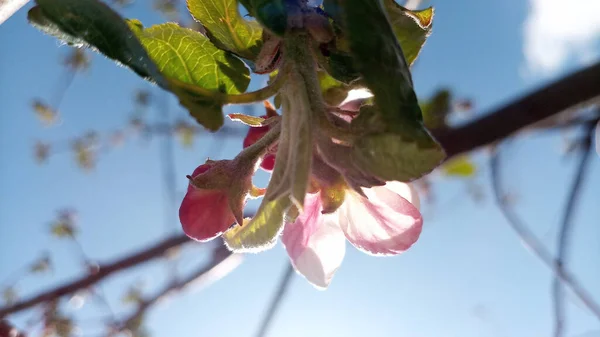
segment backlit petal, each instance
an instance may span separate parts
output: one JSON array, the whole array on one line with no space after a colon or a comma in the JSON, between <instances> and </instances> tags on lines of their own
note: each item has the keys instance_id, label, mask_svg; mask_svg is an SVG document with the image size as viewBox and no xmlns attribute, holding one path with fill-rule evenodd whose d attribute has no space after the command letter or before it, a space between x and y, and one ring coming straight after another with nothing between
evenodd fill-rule
<instances>
[{"instance_id":1,"label":"backlit petal","mask_svg":"<svg viewBox=\"0 0 600 337\"><path fill-rule=\"evenodd\" d=\"M287 223L283 231L282 240L294 267L298 273L304 276L311 284L320 289L326 288L330 283L334 274L341 264L345 254L345 238L337 223L337 216L332 214L321 214L322 206L319 194L307 194L304 206L304 212L298 217L294 223Z\"/></svg>"},{"instance_id":2,"label":"backlit petal","mask_svg":"<svg viewBox=\"0 0 600 337\"><path fill-rule=\"evenodd\" d=\"M367 253L379 255L394 255L403 252L409 248L417 241L422 229L422 217L418 209L409 201L391 189L387 185L363 190L369 199L363 197L355 193L348 193L346 201L338 211L340 227L349 241L357 248ZM403 194L410 191L406 190Z\"/></svg>"}]
</instances>

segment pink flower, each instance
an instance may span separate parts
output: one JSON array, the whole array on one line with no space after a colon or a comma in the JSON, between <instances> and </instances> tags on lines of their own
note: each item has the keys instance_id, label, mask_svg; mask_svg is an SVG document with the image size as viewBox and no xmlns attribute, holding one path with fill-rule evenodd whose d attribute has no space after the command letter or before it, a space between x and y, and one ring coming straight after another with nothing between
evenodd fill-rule
<instances>
[{"instance_id":1,"label":"pink flower","mask_svg":"<svg viewBox=\"0 0 600 337\"><path fill-rule=\"evenodd\" d=\"M186 194L179 209L179 216L185 234L191 238L198 241L208 241L219 236L229 228L235 221L235 216L231 209L228 201L229 193L227 189L201 189L194 186L190 183ZM205 163L196 168L191 177L194 178L208 171L214 166L210 163Z\"/></svg>"},{"instance_id":2,"label":"pink flower","mask_svg":"<svg viewBox=\"0 0 600 337\"><path fill-rule=\"evenodd\" d=\"M282 238L283 243L297 272L318 288L326 288L343 260L346 240L363 252L376 255L397 255L409 249L418 239L422 228L422 217L420 213L418 196L409 185L397 182L388 182L385 186L362 189L368 198L348 189L344 202L333 214L322 214L323 204L319 193L307 194L304 206L304 212L292 223L286 223Z\"/></svg>"}]
</instances>

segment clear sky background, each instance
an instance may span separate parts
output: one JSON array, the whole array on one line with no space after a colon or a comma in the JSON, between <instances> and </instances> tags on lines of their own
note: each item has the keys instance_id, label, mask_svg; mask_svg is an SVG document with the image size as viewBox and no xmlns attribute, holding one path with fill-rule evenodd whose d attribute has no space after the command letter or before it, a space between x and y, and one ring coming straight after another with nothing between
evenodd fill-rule
<instances>
[{"instance_id":1,"label":"clear sky background","mask_svg":"<svg viewBox=\"0 0 600 337\"><path fill-rule=\"evenodd\" d=\"M133 110L132 91L139 88L159 92L130 72L95 54L89 72L77 76L61 102L61 123L49 128L40 124L30 107L32 98L41 97L52 102L65 76L59 62L70 49L26 24L27 6L0 27L0 283L48 250L55 263L53 275L27 278L18 284L20 294L30 294L75 277L83 270L71 244L49 236L49 224L58 209L68 207L78 210L80 241L89 257L103 261L114 258L181 230L175 213L165 206L164 183L160 160L161 137L148 141L137 138L100 156L96 169L87 174L77 167L69 150L51 157L47 165L37 165L32 154L35 140L63 142L93 128L103 135L125 126ZM270 336L298 336L525 337L550 336L552 329L551 274L543 264L527 251L500 215L491 199L486 153L474 156L479 168L475 182L483 187L486 199L478 204L468 196L466 180L437 177L435 183L436 204L424 207L425 229L418 243L405 254L391 258L370 257L348 246L347 257L327 291L317 291L300 277L295 277L270 331ZM414 68L414 80L419 97L427 97L439 87L451 87L456 96L474 98L476 114L483 114L546 82L600 59L600 2L595 0L559 1L550 0L430 1L426 3L436 7L434 30ZM207 288L193 290L153 309L145 322L153 336L253 336L288 259L280 244L268 252L249 256L233 273ZM573 157L562 156L563 136L557 133L523 137L504 146L503 177L515 198L517 211L548 246L552 248L574 169ZM570 267L596 299L600 301L600 158L594 155L576 216ZM175 148L178 199L184 195L188 175L220 144L224 147L217 158L232 158L241 147L241 139L227 138L214 142L210 136L201 136L191 149ZM161 286L167 272L161 263L127 272L106 282L103 288L115 312L125 312L119 301L129 284L142 279L148 292ZM600 323L568 294L568 337L600 337ZM77 311L70 305L67 311L83 317L82 336L101 336L102 326L94 323L108 311L92 300ZM146 26L165 20L151 10L151 1L137 0L135 5L122 11L124 16L139 18ZM185 253L179 266L184 272L207 258L201 247ZM186 118L186 113L170 98L170 118ZM159 110L147 111L147 120L159 120ZM15 322L22 323L29 315L18 315Z\"/></svg>"}]
</instances>

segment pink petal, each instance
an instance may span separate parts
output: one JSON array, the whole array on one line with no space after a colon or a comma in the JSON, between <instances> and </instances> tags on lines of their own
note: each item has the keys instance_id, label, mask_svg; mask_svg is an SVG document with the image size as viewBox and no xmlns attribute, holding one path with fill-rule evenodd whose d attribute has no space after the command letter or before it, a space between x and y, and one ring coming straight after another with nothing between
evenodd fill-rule
<instances>
[{"instance_id":1,"label":"pink petal","mask_svg":"<svg viewBox=\"0 0 600 337\"><path fill-rule=\"evenodd\" d=\"M330 284L334 274L341 264L345 253L345 237L336 222L337 218L335 215L321 215L322 206L319 193L306 195L304 211L294 223L286 223L282 237L282 241L295 269L317 288L324 289Z\"/></svg>"},{"instance_id":2,"label":"pink petal","mask_svg":"<svg viewBox=\"0 0 600 337\"><path fill-rule=\"evenodd\" d=\"M367 253L379 255L395 255L405 251L416 242L421 232L423 220L419 210L410 202L399 194L395 192L387 185L363 190L369 199L364 198L356 193L348 193L345 202L338 211L340 227L349 241L357 248Z\"/></svg>"},{"instance_id":3,"label":"pink petal","mask_svg":"<svg viewBox=\"0 0 600 337\"><path fill-rule=\"evenodd\" d=\"M387 182L384 186L387 188L381 188L375 189L375 193L376 193L380 201L391 206L390 204L394 205L394 200L398 197L395 195L398 195L409 201L412 204L418 209L420 209L420 200L417 191L410 184L394 181L391 182ZM386 197L386 195L389 195L388 192L392 192L389 201ZM401 207L396 211L402 212Z\"/></svg>"}]
</instances>

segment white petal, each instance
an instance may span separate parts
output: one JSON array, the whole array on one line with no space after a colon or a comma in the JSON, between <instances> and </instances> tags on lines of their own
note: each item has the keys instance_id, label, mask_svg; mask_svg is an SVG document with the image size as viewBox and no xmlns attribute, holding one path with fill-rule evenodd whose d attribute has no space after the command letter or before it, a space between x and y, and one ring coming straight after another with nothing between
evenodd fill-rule
<instances>
[{"instance_id":1,"label":"white petal","mask_svg":"<svg viewBox=\"0 0 600 337\"><path fill-rule=\"evenodd\" d=\"M322 207L320 197L315 198L311 195L307 195L303 212L294 223L286 223L283 233L282 241L297 272L303 276L318 289L325 289L330 283L334 274L341 264L345 254L345 237L337 223L337 216L332 214L325 215L321 214Z\"/></svg>"},{"instance_id":2,"label":"white petal","mask_svg":"<svg viewBox=\"0 0 600 337\"><path fill-rule=\"evenodd\" d=\"M325 215L329 220L324 221L316 232L312 235L306 248L296 259L292 261L296 271L302 275L312 284L319 289L324 289L328 287L335 273L342 263L345 253L345 245L346 239L336 222L337 219L332 215Z\"/></svg>"},{"instance_id":3,"label":"white petal","mask_svg":"<svg viewBox=\"0 0 600 337\"><path fill-rule=\"evenodd\" d=\"M398 194L402 197L410 202L418 209L420 209L420 201L419 196L415 188L410 184L400 182L396 181L392 181L386 183L385 187L394 192Z\"/></svg>"},{"instance_id":4,"label":"white petal","mask_svg":"<svg viewBox=\"0 0 600 337\"><path fill-rule=\"evenodd\" d=\"M338 211L339 215L339 224L347 239L357 248L367 253L378 255L394 255L403 252L409 248L417 241L422 229L422 217L418 209L409 201L391 189L385 186L363 189L369 200L355 193L348 193L345 201ZM410 189L404 189L400 192L409 196Z\"/></svg>"}]
</instances>

